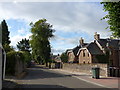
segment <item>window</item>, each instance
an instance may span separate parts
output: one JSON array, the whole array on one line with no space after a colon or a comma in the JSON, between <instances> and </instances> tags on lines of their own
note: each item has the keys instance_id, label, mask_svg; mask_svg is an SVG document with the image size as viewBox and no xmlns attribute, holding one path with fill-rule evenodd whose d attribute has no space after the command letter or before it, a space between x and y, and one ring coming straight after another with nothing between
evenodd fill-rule
<instances>
[{"instance_id":1,"label":"window","mask_svg":"<svg viewBox=\"0 0 120 90\"><path fill-rule=\"evenodd\" d=\"M88 52L88 56L89 58L89 54Z\"/></svg>"},{"instance_id":2,"label":"window","mask_svg":"<svg viewBox=\"0 0 120 90\"><path fill-rule=\"evenodd\" d=\"M85 50L83 50L83 57L85 57Z\"/></svg>"},{"instance_id":3,"label":"window","mask_svg":"<svg viewBox=\"0 0 120 90\"><path fill-rule=\"evenodd\" d=\"M85 61L82 63L85 64Z\"/></svg>"}]
</instances>

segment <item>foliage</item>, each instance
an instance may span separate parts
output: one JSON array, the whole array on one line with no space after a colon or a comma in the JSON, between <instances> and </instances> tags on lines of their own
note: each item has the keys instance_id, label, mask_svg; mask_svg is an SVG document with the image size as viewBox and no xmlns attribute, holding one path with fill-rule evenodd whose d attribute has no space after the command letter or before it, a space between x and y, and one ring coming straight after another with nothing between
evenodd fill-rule
<instances>
[{"instance_id":1,"label":"foliage","mask_svg":"<svg viewBox=\"0 0 120 90\"><path fill-rule=\"evenodd\" d=\"M29 40L28 38L28 41L25 37L25 39L22 39L19 43L18 41L17 47L20 51L18 52L21 52L24 56L24 60L23 58L24 62L28 63L31 59L30 47Z\"/></svg>"},{"instance_id":2,"label":"foliage","mask_svg":"<svg viewBox=\"0 0 120 90\"><path fill-rule=\"evenodd\" d=\"M30 51L29 38L28 41L25 37L25 39L22 39L22 41L18 42L17 47L20 51L25 51L30 52Z\"/></svg>"},{"instance_id":3,"label":"foliage","mask_svg":"<svg viewBox=\"0 0 120 90\"><path fill-rule=\"evenodd\" d=\"M62 53L60 59L61 57L62 62L67 63L68 61L68 55L66 53Z\"/></svg>"},{"instance_id":4,"label":"foliage","mask_svg":"<svg viewBox=\"0 0 120 90\"><path fill-rule=\"evenodd\" d=\"M117 38L120 38L120 23L119 25L120 21L120 2L101 2L101 4L103 4L104 11L106 12L107 10L108 14L109 15L107 15L101 19L107 19L107 23L110 25L106 28L108 28L112 31L112 35Z\"/></svg>"},{"instance_id":5,"label":"foliage","mask_svg":"<svg viewBox=\"0 0 120 90\"><path fill-rule=\"evenodd\" d=\"M30 42L32 49L32 53L34 57L34 59L45 62L47 65L47 63L50 59L50 54L51 50L50 41L49 43L50 38L54 36L53 34L54 30L52 29L52 25L48 24L46 19L42 19L40 20L39 20L33 24L34 23L30 23L31 27L31 32L32 34Z\"/></svg>"},{"instance_id":6,"label":"foliage","mask_svg":"<svg viewBox=\"0 0 120 90\"><path fill-rule=\"evenodd\" d=\"M107 51L105 55L96 55L96 57L99 63L105 63L109 64L109 52Z\"/></svg>"},{"instance_id":7,"label":"foliage","mask_svg":"<svg viewBox=\"0 0 120 90\"><path fill-rule=\"evenodd\" d=\"M28 63L31 61L31 53L27 52L22 53L24 54L24 60L27 64Z\"/></svg>"},{"instance_id":8,"label":"foliage","mask_svg":"<svg viewBox=\"0 0 120 90\"><path fill-rule=\"evenodd\" d=\"M7 44L4 44L4 48L6 52L13 51L14 51L14 48L11 46Z\"/></svg>"},{"instance_id":9,"label":"foliage","mask_svg":"<svg viewBox=\"0 0 120 90\"><path fill-rule=\"evenodd\" d=\"M9 45L10 43L10 41L9 38L10 40L9 35L10 31L9 33L8 28L6 21L4 19L1 23L2 29L2 45L7 44Z\"/></svg>"},{"instance_id":10,"label":"foliage","mask_svg":"<svg viewBox=\"0 0 120 90\"><path fill-rule=\"evenodd\" d=\"M8 52L6 56L7 56L6 59L6 74L10 75L9 74L11 75L15 75L16 61L18 60L22 60L20 61L25 62L25 58L24 54L25 56L24 52L20 51L16 52L17 51L12 51Z\"/></svg>"},{"instance_id":11,"label":"foliage","mask_svg":"<svg viewBox=\"0 0 120 90\"><path fill-rule=\"evenodd\" d=\"M10 39L9 35L10 31L9 33L8 28L6 21L4 19L1 23L2 31L2 44L6 52L10 51L11 49L9 45L10 44L10 40L8 39Z\"/></svg>"},{"instance_id":12,"label":"foliage","mask_svg":"<svg viewBox=\"0 0 120 90\"><path fill-rule=\"evenodd\" d=\"M16 52L14 51L9 52L7 53L6 62L6 74L10 74L14 75L15 71L15 67L16 59Z\"/></svg>"}]
</instances>

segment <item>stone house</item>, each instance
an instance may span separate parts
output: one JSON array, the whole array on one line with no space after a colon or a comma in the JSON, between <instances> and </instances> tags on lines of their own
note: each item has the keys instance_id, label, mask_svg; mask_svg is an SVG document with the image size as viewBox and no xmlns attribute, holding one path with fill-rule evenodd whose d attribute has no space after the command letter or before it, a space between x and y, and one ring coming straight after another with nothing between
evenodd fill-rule
<instances>
[{"instance_id":1,"label":"stone house","mask_svg":"<svg viewBox=\"0 0 120 90\"><path fill-rule=\"evenodd\" d=\"M78 63L79 61L78 57L79 59L77 52L78 54L79 49L86 46L88 43L84 43L84 40L81 38L79 42L80 42L80 44L74 48L73 49L69 49L66 51L68 56L68 62L71 63Z\"/></svg>"},{"instance_id":2,"label":"stone house","mask_svg":"<svg viewBox=\"0 0 120 90\"><path fill-rule=\"evenodd\" d=\"M106 61L107 57L109 61L108 61L111 66L115 66L119 67L120 63L119 61L120 57L120 50L119 48L120 44L120 40L116 39L101 39L99 34L95 33L94 37L94 41L83 47L79 49L78 53L77 54L79 58L79 63L102 63L106 62L104 63L108 62Z\"/></svg>"},{"instance_id":3,"label":"stone house","mask_svg":"<svg viewBox=\"0 0 120 90\"><path fill-rule=\"evenodd\" d=\"M67 52L68 58L68 63L72 63L74 61L75 57L75 56L72 49L69 49L65 52Z\"/></svg>"},{"instance_id":4,"label":"stone house","mask_svg":"<svg viewBox=\"0 0 120 90\"><path fill-rule=\"evenodd\" d=\"M83 64L87 63L89 64L90 63L97 63L98 61L95 56L98 55L102 55L103 53L102 52L97 45L93 42L91 42L91 43L84 47L80 49L79 50L78 55L79 59L78 57L79 61L80 65L81 64L85 63Z\"/></svg>"},{"instance_id":5,"label":"stone house","mask_svg":"<svg viewBox=\"0 0 120 90\"><path fill-rule=\"evenodd\" d=\"M99 38L93 41L99 46L99 47L103 52L105 55L108 51L109 55L109 65L112 66L116 67L120 67L120 40L118 39L101 39Z\"/></svg>"}]
</instances>

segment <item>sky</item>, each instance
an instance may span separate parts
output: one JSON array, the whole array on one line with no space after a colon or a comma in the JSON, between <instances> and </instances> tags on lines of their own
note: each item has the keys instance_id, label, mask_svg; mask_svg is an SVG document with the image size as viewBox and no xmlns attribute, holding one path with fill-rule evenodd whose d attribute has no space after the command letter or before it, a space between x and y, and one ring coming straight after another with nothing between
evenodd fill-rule
<instances>
[{"instance_id":1,"label":"sky","mask_svg":"<svg viewBox=\"0 0 120 90\"><path fill-rule=\"evenodd\" d=\"M79 45L79 41L81 37L84 39L84 42L88 43L94 40L94 34L95 32L99 33L101 38L109 38L111 34L111 32L110 31L105 29L108 25L106 21L107 20L101 20L101 18L105 16L107 13L108 12L104 12L103 7L100 3L100 2L57 2L19 2L13 1L15 2L0 2L0 23L4 18L6 21L10 32L10 36L11 44L12 46L16 47L17 42L25 38L29 39L29 35L30 37L32 35L30 31L30 22L34 22L33 23L39 20L44 18L48 20L46 21L52 25L53 25L53 29L55 30L55 34L54 32L55 37L50 40L51 45L52 49L52 53L56 54L60 54L68 49L71 49Z\"/></svg>"}]
</instances>

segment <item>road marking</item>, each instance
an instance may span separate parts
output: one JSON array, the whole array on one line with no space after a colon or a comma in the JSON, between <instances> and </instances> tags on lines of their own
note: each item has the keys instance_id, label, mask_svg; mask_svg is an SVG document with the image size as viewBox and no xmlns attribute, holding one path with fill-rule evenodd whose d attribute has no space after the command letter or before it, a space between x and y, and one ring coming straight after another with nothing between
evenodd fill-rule
<instances>
[{"instance_id":1,"label":"road marking","mask_svg":"<svg viewBox=\"0 0 120 90\"><path fill-rule=\"evenodd\" d=\"M113 88L102 85L94 82L83 79L77 76L74 76L70 75L73 77L81 80L92 84L100 86L106 88L113 89ZM56 70L48 69L50 70L64 74L74 74L74 73L63 70L58 70L60 71Z\"/></svg>"},{"instance_id":2,"label":"road marking","mask_svg":"<svg viewBox=\"0 0 120 90\"><path fill-rule=\"evenodd\" d=\"M111 88L97 83L86 80L76 76L71 76L74 77L83 81L94 84L102 87L109 88Z\"/></svg>"}]
</instances>

